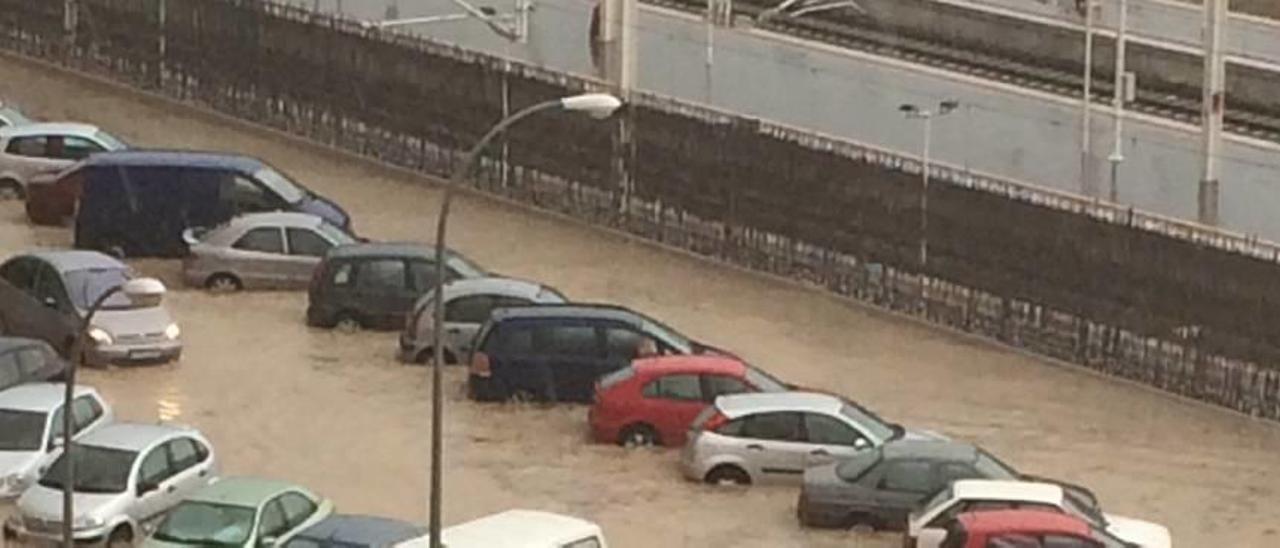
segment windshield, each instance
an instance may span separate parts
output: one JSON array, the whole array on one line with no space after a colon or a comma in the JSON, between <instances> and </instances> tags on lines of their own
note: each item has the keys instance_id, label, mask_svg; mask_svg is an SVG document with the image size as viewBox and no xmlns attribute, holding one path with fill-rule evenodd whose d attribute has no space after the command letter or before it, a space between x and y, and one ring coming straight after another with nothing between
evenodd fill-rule
<instances>
[{"instance_id":1,"label":"windshield","mask_svg":"<svg viewBox=\"0 0 1280 548\"><path fill-rule=\"evenodd\" d=\"M976 460L974 462L974 467L981 476L988 479L1016 479L1021 476L1013 469L985 451L979 450Z\"/></svg>"},{"instance_id":2,"label":"windshield","mask_svg":"<svg viewBox=\"0 0 1280 548\"><path fill-rule=\"evenodd\" d=\"M336 245L343 245L357 243L356 239L346 232L328 222L321 222L317 227L319 231Z\"/></svg>"},{"instance_id":3,"label":"windshield","mask_svg":"<svg viewBox=\"0 0 1280 548\"><path fill-rule=\"evenodd\" d=\"M8 410L0 410L0 451L37 451L42 449L47 414L39 412Z\"/></svg>"},{"instance_id":4,"label":"windshield","mask_svg":"<svg viewBox=\"0 0 1280 548\"><path fill-rule=\"evenodd\" d=\"M1078 494L1072 492L1072 490L1064 487L1064 499L1065 505L1069 513L1080 517L1093 524L1104 528L1108 524L1105 518L1098 509L1083 501Z\"/></svg>"},{"instance_id":5,"label":"windshield","mask_svg":"<svg viewBox=\"0 0 1280 548\"><path fill-rule=\"evenodd\" d=\"M920 508L921 515L925 515L932 509L944 503L953 497L953 492L952 487L948 485L937 492L925 503L917 508Z\"/></svg>"},{"instance_id":6,"label":"windshield","mask_svg":"<svg viewBox=\"0 0 1280 548\"><path fill-rule=\"evenodd\" d=\"M673 329L654 320L646 318L644 322L645 327L645 331L653 334L659 337L662 341L671 346L680 354L690 354L694 353L693 344L689 339Z\"/></svg>"},{"instance_id":7,"label":"windshield","mask_svg":"<svg viewBox=\"0 0 1280 548\"><path fill-rule=\"evenodd\" d=\"M54 489L62 489L65 464L68 454L75 454L75 480L74 491L84 493L121 493L127 489L130 472L138 453L133 451L93 446L74 445L74 449L59 456L40 479L39 485Z\"/></svg>"},{"instance_id":8,"label":"windshield","mask_svg":"<svg viewBox=\"0 0 1280 548\"><path fill-rule=\"evenodd\" d=\"M74 306L81 310L87 310L98 298L111 289L124 283L130 279L130 274L128 270L120 268L93 268L95 269L76 270L65 273L66 288ZM117 293L107 299L103 306L104 309L126 309L136 307L124 293Z\"/></svg>"},{"instance_id":9,"label":"windshield","mask_svg":"<svg viewBox=\"0 0 1280 548\"><path fill-rule=\"evenodd\" d=\"M307 191L299 186L283 175L269 167L265 167L254 173L253 177L275 193L287 203L292 205L300 202L310 194Z\"/></svg>"},{"instance_id":10,"label":"windshield","mask_svg":"<svg viewBox=\"0 0 1280 548\"><path fill-rule=\"evenodd\" d=\"M883 442L894 438L898 433L894 426L887 422L868 410L850 402L846 402L841 409L842 414L867 430L879 442Z\"/></svg>"},{"instance_id":11,"label":"windshield","mask_svg":"<svg viewBox=\"0 0 1280 548\"><path fill-rule=\"evenodd\" d=\"M788 390L786 384L765 372L752 366L748 365L744 376L747 382L762 392L782 392Z\"/></svg>"},{"instance_id":12,"label":"windshield","mask_svg":"<svg viewBox=\"0 0 1280 548\"><path fill-rule=\"evenodd\" d=\"M129 148L129 145L123 141L112 135L102 131L99 131L94 134L95 139L104 145L106 149L111 151L122 150Z\"/></svg>"},{"instance_id":13,"label":"windshield","mask_svg":"<svg viewBox=\"0 0 1280 548\"><path fill-rule=\"evenodd\" d=\"M174 508L160 524L152 537L156 540L173 543L207 546L239 546L246 542L253 529L255 517L255 508L196 501L186 501Z\"/></svg>"}]
</instances>

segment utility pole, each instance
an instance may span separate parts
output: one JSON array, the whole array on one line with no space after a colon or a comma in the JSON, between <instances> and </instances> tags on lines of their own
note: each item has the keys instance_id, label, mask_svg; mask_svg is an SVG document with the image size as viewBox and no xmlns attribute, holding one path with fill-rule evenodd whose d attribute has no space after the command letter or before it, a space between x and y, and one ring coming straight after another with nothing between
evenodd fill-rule
<instances>
[{"instance_id":1,"label":"utility pole","mask_svg":"<svg viewBox=\"0 0 1280 548\"><path fill-rule=\"evenodd\" d=\"M74 51L78 24L78 7L77 0L64 0L64 34L66 42L66 54L69 58Z\"/></svg>"},{"instance_id":2,"label":"utility pole","mask_svg":"<svg viewBox=\"0 0 1280 548\"><path fill-rule=\"evenodd\" d=\"M1114 114L1114 125L1113 150L1109 158L1111 170L1109 200L1114 203L1118 201L1118 188L1119 168L1124 159L1123 150L1123 130L1125 111L1125 103L1128 99L1130 87L1126 84L1130 81L1126 68L1127 22L1128 14L1128 0L1119 0L1119 18L1115 46L1113 114Z\"/></svg>"},{"instance_id":3,"label":"utility pole","mask_svg":"<svg viewBox=\"0 0 1280 548\"><path fill-rule=\"evenodd\" d=\"M613 86L612 92L626 103L631 101L631 92L636 85L637 73L637 48L638 0L600 0L602 4L600 41L603 51L602 71L606 80ZM629 109L618 117L613 138L613 177L619 193L614 205L616 213L624 217L629 209L629 202L634 190L634 182L630 174L629 160L632 156L632 138L633 130Z\"/></svg>"},{"instance_id":4,"label":"utility pole","mask_svg":"<svg viewBox=\"0 0 1280 548\"><path fill-rule=\"evenodd\" d=\"M1092 140L1091 136L1092 126L1092 84L1095 14L1095 0L1084 0L1085 15L1085 46L1084 51L1081 125L1082 130L1081 139L1080 181L1081 192L1087 196L1095 196L1095 192L1092 183Z\"/></svg>"},{"instance_id":5,"label":"utility pole","mask_svg":"<svg viewBox=\"0 0 1280 548\"><path fill-rule=\"evenodd\" d=\"M1207 225L1218 225L1219 173L1219 159L1225 103L1225 67L1222 46L1224 26L1227 15L1227 0L1204 0L1205 25L1204 30L1205 45L1202 120L1204 150L1203 155L1204 168L1199 187L1198 200L1198 220Z\"/></svg>"}]
</instances>

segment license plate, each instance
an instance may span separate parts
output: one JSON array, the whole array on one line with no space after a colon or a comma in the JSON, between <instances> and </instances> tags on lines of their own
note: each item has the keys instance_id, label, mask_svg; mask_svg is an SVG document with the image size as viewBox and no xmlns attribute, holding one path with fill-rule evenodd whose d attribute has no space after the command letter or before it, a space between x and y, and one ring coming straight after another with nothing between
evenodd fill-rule
<instances>
[{"instance_id":1,"label":"license plate","mask_svg":"<svg viewBox=\"0 0 1280 548\"><path fill-rule=\"evenodd\" d=\"M146 360L159 358L162 354L162 352L158 350L134 350L129 353L130 359L139 360Z\"/></svg>"}]
</instances>

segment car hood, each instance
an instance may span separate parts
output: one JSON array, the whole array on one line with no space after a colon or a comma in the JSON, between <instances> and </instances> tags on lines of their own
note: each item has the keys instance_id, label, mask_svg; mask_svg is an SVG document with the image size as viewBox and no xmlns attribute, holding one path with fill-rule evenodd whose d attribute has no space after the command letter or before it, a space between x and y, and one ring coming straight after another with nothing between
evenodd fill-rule
<instances>
[{"instance_id":1,"label":"car hood","mask_svg":"<svg viewBox=\"0 0 1280 548\"><path fill-rule=\"evenodd\" d=\"M1105 515L1108 522L1107 531L1124 541L1136 544L1139 548L1171 548L1171 536L1169 530L1164 526L1151 522L1120 516L1109 515Z\"/></svg>"},{"instance_id":2,"label":"car hood","mask_svg":"<svg viewBox=\"0 0 1280 548\"><path fill-rule=\"evenodd\" d=\"M99 311L94 317L93 322L94 326L104 330L114 337L163 333L173 320L165 307L161 306L153 307L115 310L107 309Z\"/></svg>"},{"instance_id":3,"label":"car hood","mask_svg":"<svg viewBox=\"0 0 1280 548\"><path fill-rule=\"evenodd\" d=\"M27 474L37 466L41 459L43 452L37 451L0 451L0 478L16 473Z\"/></svg>"},{"instance_id":4,"label":"car hood","mask_svg":"<svg viewBox=\"0 0 1280 548\"><path fill-rule=\"evenodd\" d=\"M948 441L951 439L939 432L928 430L906 429L900 439L906 440L925 441Z\"/></svg>"},{"instance_id":5,"label":"car hood","mask_svg":"<svg viewBox=\"0 0 1280 548\"><path fill-rule=\"evenodd\" d=\"M817 501L835 498L847 488L848 484L837 475L837 468L840 462L834 462L805 468L803 477L802 492L810 501Z\"/></svg>"},{"instance_id":6,"label":"car hood","mask_svg":"<svg viewBox=\"0 0 1280 548\"><path fill-rule=\"evenodd\" d=\"M17 505L22 515L48 521L62 521L62 491L37 484L26 490L18 500ZM78 493L74 493L74 516L96 516L105 518L107 514L115 513L113 508L127 493Z\"/></svg>"},{"instance_id":7,"label":"car hood","mask_svg":"<svg viewBox=\"0 0 1280 548\"><path fill-rule=\"evenodd\" d=\"M332 201L322 196L311 194L300 203L296 205L302 212L309 213L320 217L332 224L345 230L350 230L350 217L342 208Z\"/></svg>"}]
</instances>

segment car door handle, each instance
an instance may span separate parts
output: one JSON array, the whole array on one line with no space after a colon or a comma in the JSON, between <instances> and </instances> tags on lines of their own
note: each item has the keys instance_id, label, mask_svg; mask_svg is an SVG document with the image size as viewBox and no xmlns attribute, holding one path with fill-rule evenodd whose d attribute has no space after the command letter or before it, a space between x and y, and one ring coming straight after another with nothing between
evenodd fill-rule
<instances>
[{"instance_id":1,"label":"car door handle","mask_svg":"<svg viewBox=\"0 0 1280 548\"><path fill-rule=\"evenodd\" d=\"M457 334L461 333L461 329L459 328L447 328L446 331L451 334Z\"/></svg>"},{"instance_id":2,"label":"car door handle","mask_svg":"<svg viewBox=\"0 0 1280 548\"><path fill-rule=\"evenodd\" d=\"M171 485L166 488L166 493L173 493L177 490L175 485Z\"/></svg>"},{"instance_id":3,"label":"car door handle","mask_svg":"<svg viewBox=\"0 0 1280 548\"><path fill-rule=\"evenodd\" d=\"M207 476L208 475L208 471L207 469L203 469L198 472L198 476L203 478Z\"/></svg>"},{"instance_id":4,"label":"car door handle","mask_svg":"<svg viewBox=\"0 0 1280 548\"><path fill-rule=\"evenodd\" d=\"M830 456L830 454L827 450L823 449L815 449L810 452L811 455L818 456Z\"/></svg>"},{"instance_id":5,"label":"car door handle","mask_svg":"<svg viewBox=\"0 0 1280 548\"><path fill-rule=\"evenodd\" d=\"M763 446L759 444L748 444L745 449L752 450L760 451L765 450Z\"/></svg>"}]
</instances>

